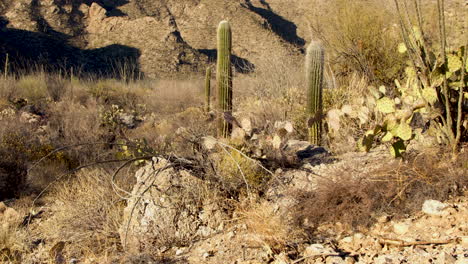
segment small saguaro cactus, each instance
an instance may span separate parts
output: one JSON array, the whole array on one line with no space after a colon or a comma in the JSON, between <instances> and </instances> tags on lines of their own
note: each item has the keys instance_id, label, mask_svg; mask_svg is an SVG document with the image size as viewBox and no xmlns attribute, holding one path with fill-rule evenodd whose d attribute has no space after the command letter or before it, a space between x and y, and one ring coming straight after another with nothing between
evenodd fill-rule
<instances>
[{"instance_id":1,"label":"small saguaro cactus","mask_svg":"<svg viewBox=\"0 0 468 264\"><path fill-rule=\"evenodd\" d=\"M210 112L210 105L211 87L211 67L207 67L206 71L205 80L205 111L206 113Z\"/></svg>"},{"instance_id":2,"label":"small saguaro cactus","mask_svg":"<svg viewBox=\"0 0 468 264\"><path fill-rule=\"evenodd\" d=\"M221 116L218 122L218 137L227 137L230 135L232 128L232 124L223 117L225 112L231 114L232 110L232 72L231 61L232 39L231 27L228 21L221 21L217 30L217 70L216 74L218 94L218 111L221 112Z\"/></svg>"},{"instance_id":3,"label":"small saguaro cactus","mask_svg":"<svg viewBox=\"0 0 468 264\"><path fill-rule=\"evenodd\" d=\"M308 122L307 120L309 142L315 145L319 145L321 140L322 112L322 101L323 79L324 55L324 50L322 46L319 42L313 41L308 47L305 62L307 85L307 108Z\"/></svg>"}]
</instances>

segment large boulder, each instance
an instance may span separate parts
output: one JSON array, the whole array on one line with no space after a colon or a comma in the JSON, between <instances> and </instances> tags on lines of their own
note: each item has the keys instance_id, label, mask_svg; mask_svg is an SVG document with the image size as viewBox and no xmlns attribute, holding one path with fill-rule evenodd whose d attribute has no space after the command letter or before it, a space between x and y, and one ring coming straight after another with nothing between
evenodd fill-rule
<instances>
[{"instance_id":1,"label":"large boulder","mask_svg":"<svg viewBox=\"0 0 468 264\"><path fill-rule=\"evenodd\" d=\"M151 162L136 172L136 181L127 206L124 211L124 220L120 232L122 243L125 248L133 252L141 251L148 247L157 248L185 245L197 238L205 238L223 229L223 221L226 217L220 202L216 198L216 194L210 191L207 184L184 169L177 169L166 159L154 158Z\"/></svg>"}]
</instances>

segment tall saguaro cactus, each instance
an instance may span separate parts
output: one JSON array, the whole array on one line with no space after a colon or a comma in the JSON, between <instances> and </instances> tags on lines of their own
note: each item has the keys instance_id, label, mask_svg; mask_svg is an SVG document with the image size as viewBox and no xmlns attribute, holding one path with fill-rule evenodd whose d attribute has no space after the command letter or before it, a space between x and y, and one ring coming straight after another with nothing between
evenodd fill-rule
<instances>
[{"instance_id":1,"label":"tall saguaro cactus","mask_svg":"<svg viewBox=\"0 0 468 264\"><path fill-rule=\"evenodd\" d=\"M221 21L218 27L217 34L217 71L216 75L217 79L218 97L218 111L222 113L228 112L230 114L232 110L232 72L231 61L232 39L231 27L228 21ZM232 128L232 124L225 119L223 113L218 122L218 137L227 137L230 135Z\"/></svg>"},{"instance_id":2,"label":"tall saguaro cactus","mask_svg":"<svg viewBox=\"0 0 468 264\"><path fill-rule=\"evenodd\" d=\"M211 67L207 67L206 71L205 82L205 112L210 112L210 105L211 87Z\"/></svg>"},{"instance_id":3,"label":"tall saguaro cactus","mask_svg":"<svg viewBox=\"0 0 468 264\"><path fill-rule=\"evenodd\" d=\"M322 114L323 113L322 106L323 75L324 61L324 49L320 43L314 41L308 46L307 50L305 66L306 70L307 86L308 89L307 94L307 106L309 138L309 142L315 145L319 145L321 140Z\"/></svg>"}]
</instances>

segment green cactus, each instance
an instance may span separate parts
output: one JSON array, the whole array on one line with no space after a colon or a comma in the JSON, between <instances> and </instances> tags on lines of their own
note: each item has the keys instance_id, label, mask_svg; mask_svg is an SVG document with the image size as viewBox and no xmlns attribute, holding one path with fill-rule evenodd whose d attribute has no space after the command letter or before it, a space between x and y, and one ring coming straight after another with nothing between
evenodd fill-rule
<instances>
[{"instance_id":1,"label":"green cactus","mask_svg":"<svg viewBox=\"0 0 468 264\"><path fill-rule=\"evenodd\" d=\"M211 67L207 67L206 71L205 82L205 112L210 112L210 105L211 87L211 82L210 84L211 78Z\"/></svg>"},{"instance_id":2,"label":"green cactus","mask_svg":"<svg viewBox=\"0 0 468 264\"><path fill-rule=\"evenodd\" d=\"M307 50L305 66L306 70L307 85L308 89L307 94L308 97L307 102L308 125L309 133L309 142L315 145L319 145L321 140L321 135L322 105L323 76L324 60L324 50L322 46L319 42L313 42L308 46Z\"/></svg>"},{"instance_id":3,"label":"green cactus","mask_svg":"<svg viewBox=\"0 0 468 264\"><path fill-rule=\"evenodd\" d=\"M232 43L231 28L228 21L221 21L218 27L217 34L217 73L218 101L218 110L221 114L221 117L218 122L218 137L228 137L232 130L232 124L223 118L225 112L232 113L232 78L231 57Z\"/></svg>"}]
</instances>

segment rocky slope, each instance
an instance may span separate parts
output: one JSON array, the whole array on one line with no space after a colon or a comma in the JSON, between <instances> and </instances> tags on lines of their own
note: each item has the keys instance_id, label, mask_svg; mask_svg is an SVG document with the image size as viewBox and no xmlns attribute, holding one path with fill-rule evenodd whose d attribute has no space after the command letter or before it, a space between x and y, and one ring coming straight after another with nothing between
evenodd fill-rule
<instances>
[{"instance_id":1,"label":"rocky slope","mask_svg":"<svg viewBox=\"0 0 468 264\"><path fill-rule=\"evenodd\" d=\"M264 57L278 56L299 55L304 44L304 40L296 34L296 25L276 13L263 1L202 1L198 0L172 1L148 1L144 0L126 1L68 1L46 0L20 0L12 2L0 0L0 13L3 27L0 46L3 54L8 53L13 54L13 63L16 56L22 55L27 59L37 62L39 58L45 59L44 64L57 64L60 58L48 58L53 54L68 62L68 68L81 66L86 69L93 65L89 71L104 72L119 72L131 70L152 77L177 73L187 73L199 71L216 58L216 28L219 21L226 19L232 23L234 38L234 62L238 71L251 71ZM117 59L112 68L93 61L96 52L103 61ZM19 43L26 43L28 52L14 48ZM85 56L90 50L94 56ZM40 39L41 45L33 45Z\"/></svg>"}]
</instances>

